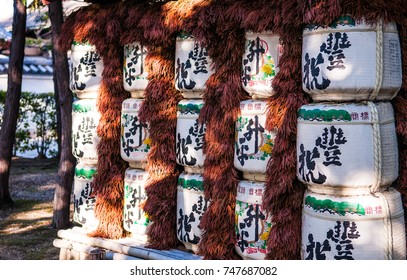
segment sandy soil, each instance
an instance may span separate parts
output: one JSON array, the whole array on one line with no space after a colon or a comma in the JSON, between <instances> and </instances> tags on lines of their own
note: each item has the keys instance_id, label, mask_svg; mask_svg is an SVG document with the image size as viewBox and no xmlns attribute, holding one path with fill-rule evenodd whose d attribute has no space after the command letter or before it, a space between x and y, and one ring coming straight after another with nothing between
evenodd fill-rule
<instances>
[{"instance_id":1,"label":"sandy soil","mask_svg":"<svg viewBox=\"0 0 407 280\"><path fill-rule=\"evenodd\" d=\"M47 159L41 160L33 159L13 158L10 177L10 191L14 204L13 208L0 210L0 259L22 260L41 259L59 259L59 249L55 248L52 243L57 236L57 230L52 228L53 198L57 180L57 163L56 159Z\"/></svg>"}]
</instances>

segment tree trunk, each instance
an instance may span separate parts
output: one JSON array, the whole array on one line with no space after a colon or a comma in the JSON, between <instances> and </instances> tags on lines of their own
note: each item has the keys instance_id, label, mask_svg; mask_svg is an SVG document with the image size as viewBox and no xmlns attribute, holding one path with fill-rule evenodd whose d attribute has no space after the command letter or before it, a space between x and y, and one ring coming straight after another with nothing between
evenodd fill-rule
<instances>
[{"instance_id":1,"label":"tree trunk","mask_svg":"<svg viewBox=\"0 0 407 280\"><path fill-rule=\"evenodd\" d=\"M13 146L15 138L22 84L22 69L24 57L26 22L26 7L22 0L14 0L14 9L12 31L12 35L11 48L9 62L8 82L7 93L0 136L0 208L2 208L13 204L9 189L9 178Z\"/></svg>"},{"instance_id":2,"label":"tree trunk","mask_svg":"<svg viewBox=\"0 0 407 280\"><path fill-rule=\"evenodd\" d=\"M60 160L61 148L62 150L61 143L61 136L62 132L61 125L61 110L59 104L60 104L59 99L59 93L57 76L57 72L55 70L53 74L54 89L55 107L56 111L57 125L56 130L57 128L57 146L58 152L56 157ZM56 70L57 68L55 64L55 51L53 48L52 53L52 61L54 69Z\"/></svg>"},{"instance_id":3,"label":"tree trunk","mask_svg":"<svg viewBox=\"0 0 407 280\"><path fill-rule=\"evenodd\" d=\"M70 227L70 201L74 176L75 159L72 153L72 140L71 136L72 124L72 109L73 95L69 88L69 69L67 61L67 56L66 52L60 50L57 43L60 33L61 26L63 22L63 14L61 1L56 1L49 4L49 16L51 21L52 35L54 49L53 53L54 57L54 70L56 74L56 78L60 103L55 106L59 106L61 117L61 145L60 158L58 172L58 183L55 191L54 202L53 220L52 225L55 228L61 229Z\"/></svg>"}]
</instances>

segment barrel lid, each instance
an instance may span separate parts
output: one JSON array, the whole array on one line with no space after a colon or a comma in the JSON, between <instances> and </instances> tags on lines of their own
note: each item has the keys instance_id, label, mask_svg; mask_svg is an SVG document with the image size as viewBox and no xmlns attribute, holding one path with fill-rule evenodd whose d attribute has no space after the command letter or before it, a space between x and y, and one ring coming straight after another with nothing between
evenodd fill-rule
<instances>
[{"instance_id":1,"label":"barrel lid","mask_svg":"<svg viewBox=\"0 0 407 280\"><path fill-rule=\"evenodd\" d=\"M246 39L260 36L272 36L279 37L279 35L267 30L262 32L256 32L249 30L245 32Z\"/></svg>"}]
</instances>

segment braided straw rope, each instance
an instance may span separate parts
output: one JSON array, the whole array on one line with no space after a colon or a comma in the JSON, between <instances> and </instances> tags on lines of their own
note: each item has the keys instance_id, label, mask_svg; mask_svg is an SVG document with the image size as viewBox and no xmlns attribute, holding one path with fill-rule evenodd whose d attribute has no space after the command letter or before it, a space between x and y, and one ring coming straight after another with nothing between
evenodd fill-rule
<instances>
[{"instance_id":1,"label":"braided straw rope","mask_svg":"<svg viewBox=\"0 0 407 280\"><path fill-rule=\"evenodd\" d=\"M383 78L383 50L384 52L383 43L383 21L381 18L376 24L376 77L375 86L373 91L369 99L371 100L375 100L378 96L380 90L381 90Z\"/></svg>"},{"instance_id":2,"label":"braided straw rope","mask_svg":"<svg viewBox=\"0 0 407 280\"><path fill-rule=\"evenodd\" d=\"M370 193L376 193L380 187L381 186L382 172L382 160L381 137L379 120L378 111L376 105L372 102L371 101L367 102L367 104L368 108L369 107L372 118L373 135L374 159L374 165L376 181L372 186L370 191L372 192Z\"/></svg>"},{"instance_id":3,"label":"braided straw rope","mask_svg":"<svg viewBox=\"0 0 407 280\"><path fill-rule=\"evenodd\" d=\"M385 239L385 256L388 260L392 259L393 244L392 239L392 228L391 219L388 201L387 200L382 193L378 191L381 185L382 171L382 158L381 139L379 119L377 107L374 103L369 101L367 104L370 110L372 116L373 134L374 158L374 166L375 170L376 182L371 188L371 193L381 199L383 203L384 218L383 223L384 223Z\"/></svg>"},{"instance_id":4,"label":"braided straw rope","mask_svg":"<svg viewBox=\"0 0 407 280\"><path fill-rule=\"evenodd\" d=\"M382 193L378 192L378 193L374 194L379 197L382 201L384 218L383 221L384 226L385 242L385 259L390 260L393 258L393 238L392 223L391 219L392 219L389 207L390 207L388 201L384 195Z\"/></svg>"}]
</instances>

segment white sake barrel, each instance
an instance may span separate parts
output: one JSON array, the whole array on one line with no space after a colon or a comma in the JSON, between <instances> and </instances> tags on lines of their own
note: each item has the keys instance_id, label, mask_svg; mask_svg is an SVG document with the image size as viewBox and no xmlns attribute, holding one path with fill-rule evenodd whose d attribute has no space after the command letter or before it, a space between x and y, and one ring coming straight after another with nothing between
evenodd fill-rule
<instances>
[{"instance_id":1,"label":"white sake barrel","mask_svg":"<svg viewBox=\"0 0 407 280\"><path fill-rule=\"evenodd\" d=\"M148 125L144 123L140 122L138 115L143 99L130 98L123 101L122 105L121 120L121 158L129 163L130 167L142 169L146 166L148 153L151 147L151 141L148 130Z\"/></svg>"},{"instance_id":2,"label":"white sake barrel","mask_svg":"<svg viewBox=\"0 0 407 280\"><path fill-rule=\"evenodd\" d=\"M302 106L298 113L297 150L297 175L298 179L309 185L309 189L315 192L345 195L365 194L385 189L397 179L399 167L398 160L398 149L394 119L394 112L390 102L362 102L360 103L345 103L341 104L321 103L316 103Z\"/></svg>"},{"instance_id":3,"label":"white sake barrel","mask_svg":"<svg viewBox=\"0 0 407 280\"><path fill-rule=\"evenodd\" d=\"M124 46L124 55L123 76L123 80L124 90L131 92L131 97L136 98L144 98L144 91L147 86L148 82L147 78L148 74L145 64L145 60L147 55L147 51L146 47L139 42L134 42Z\"/></svg>"},{"instance_id":4,"label":"white sake barrel","mask_svg":"<svg viewBox=\"0 0 407 280\"><path fill-rule=\"evenodd\" d=\"M274 94L272 86L272 82L278 71L278 61L281 47L279 43L279 36L270 32L258 33L246 32L245 51L242 62L242 84L244 89L253 98L267 98Z\"/></svg>"},{"instance_id":5,"label":"white sake barrel","mask_svg":"<svg viewBox=\"0 0 407 280\"><path fill-rule=\"evenodd\" d=\"M177 237L185 246L189 250L191 250L196 253L198 249L198 245L201 239L202 231L200 227L200 222L203 215L209 206L209 201L205 199L204 193L203 178L201 174L189 174L182 172L178 178L177 193Z\"/></svg>"},{"instance_id":6,"label":"white sake barrel","mask_svg":"<svg viewBox=\"0 0 407 280\"><path fill-rule=\"evenodd\" d=\"M304 194L304 203L302 217L302 248L301 253L302 259L350 260L387 260L391 259L406 260L406 241L403 205L400 193L393 189L368 195L346 196L337 196L318 194L308 191Z\"/></svg>"},{"instance_id":7,"label":"white sake barrel","mask_svg":"<svg viewBox=\"0 0 407 280\"><path fill-rule=\"evenodd\" d=\"M395 96L401 87L402 79L401 51L396 22L385 24L380 20L373 24L368 24L364 21L359 23L348 16L343 16L329 26L325 27L312 25L303 30L302 68L303 88L315 101L350 101L373 100L390 100Z\"/></svg>"},{"instance_id":8,"label":"white sake barrel","mask_svg":"<svg viewBox=\"0 0 407 280\"><path fill-rule=\"evenodd\" d=\"M212 61L208 54L206 46L203 45L188 33L182 33L177 36L176 41L175 66L175 86L177 90L181 91L184 98L202 98L202 94L205 89L206 82L213 72L211 67Z\"/></svg>"},{"instance_id":9,"label":"white sake barrel","mask_svg":"<svg viewBox=\"0 0 407 280\"><path fill-rule=\"evenodd\" d=\"M237 241L235 248L236 252L245 259L254 259L261 260L265 258L267 251L267 240L271 226L271 215L267 214L262 208L262 201L265 183L261 183L252 181L240 181L238 185L235 212L235 226Z\"/></svg>"},{"instance_id":10,"label":"white sake barrel","mask_svg":"<svg viewBox=\"0 0 407 280\"><path fill-rule=\"evenodd\" d=\"M74 42L71 47L70 64L70 89L76 94L78 98L96 98L98 95L98 91L102 80L103 64L102 57L98 53L94 45L83 43Z\"/></svg>"},{"instance_id":11,"label":"white sake barrel","mask_svg":"<svg viewBox=\"0 0 407 280\"><path fill-rule=\"evenodd\" d=\"M204 104L203 100L199 99L194 100L190 99L188 100L184 99L179 102L177 108L176 146L176 154L177 158L176 160L178 164L184 166L185 171L189 173L203 173L203 171L205 156L203 153L203 149L206 127L204 124L200 124L198 120L200 111Z\"/></svg>"},{"instance_id":12,"label":"white sake barrel","mask_svg":"<svg viewBox=\"0 0 407 280\"><path fill-rule=\"evenodd\" d=\"M97 109L96 99L80 99L73 102L72 107L72 153L79 161L90 164L96 164L98 158L97 151L97 147L100 140L99 136L97 134L97 128L100 118L100 114Z\"/></svg>"},{"instance_id":13,"label":"white sake barrel","mask_svg":"<svg viewBox=\"0 0 407 280\"><path fill-rule=\"evenodd\" d=\"M268 162L270 160L274 144L274 140L276 136L276 131L269 131L265 129L267 109L267 102L262 100L247 100L240 103L240 109L241 113L236 122L235 131L235 140L234 167L243 172L243 177L248 180L265 181L265 174Z\"/></svg>"},{"instance_id":14,"label":"white sake barrel","mask_svg":"<svg viewBox=\"0 0 407 280\"><path fill-rule=\"evenodd\" d=\"M96 202L96 197L93 193L93 180L94 176L97 171L96 165L82 163L78 162L75 168L74 180L73 195L74 195L73 200L74 211L73 216L73 220L84 228L95 229L98 224L98 220L95 215L94 210Z\"/></svg>"},{"instance_id":15,"label":"white sake barrel","mask_svg":"<svg viewBox=\"0 0 407 280\"><path fill-rule=\"evenodd\" d=\"M124 187L124 202L123 221L125 230L131 233L132 237L145 241L147 241L147 237L146 235L147 229L150 224L149 216L144 212L143 208L147 197L145 189L145 185L147 181L149 176L147 171L136 169L129 168L125 170Z\"/></svg>"}]
</instances>

